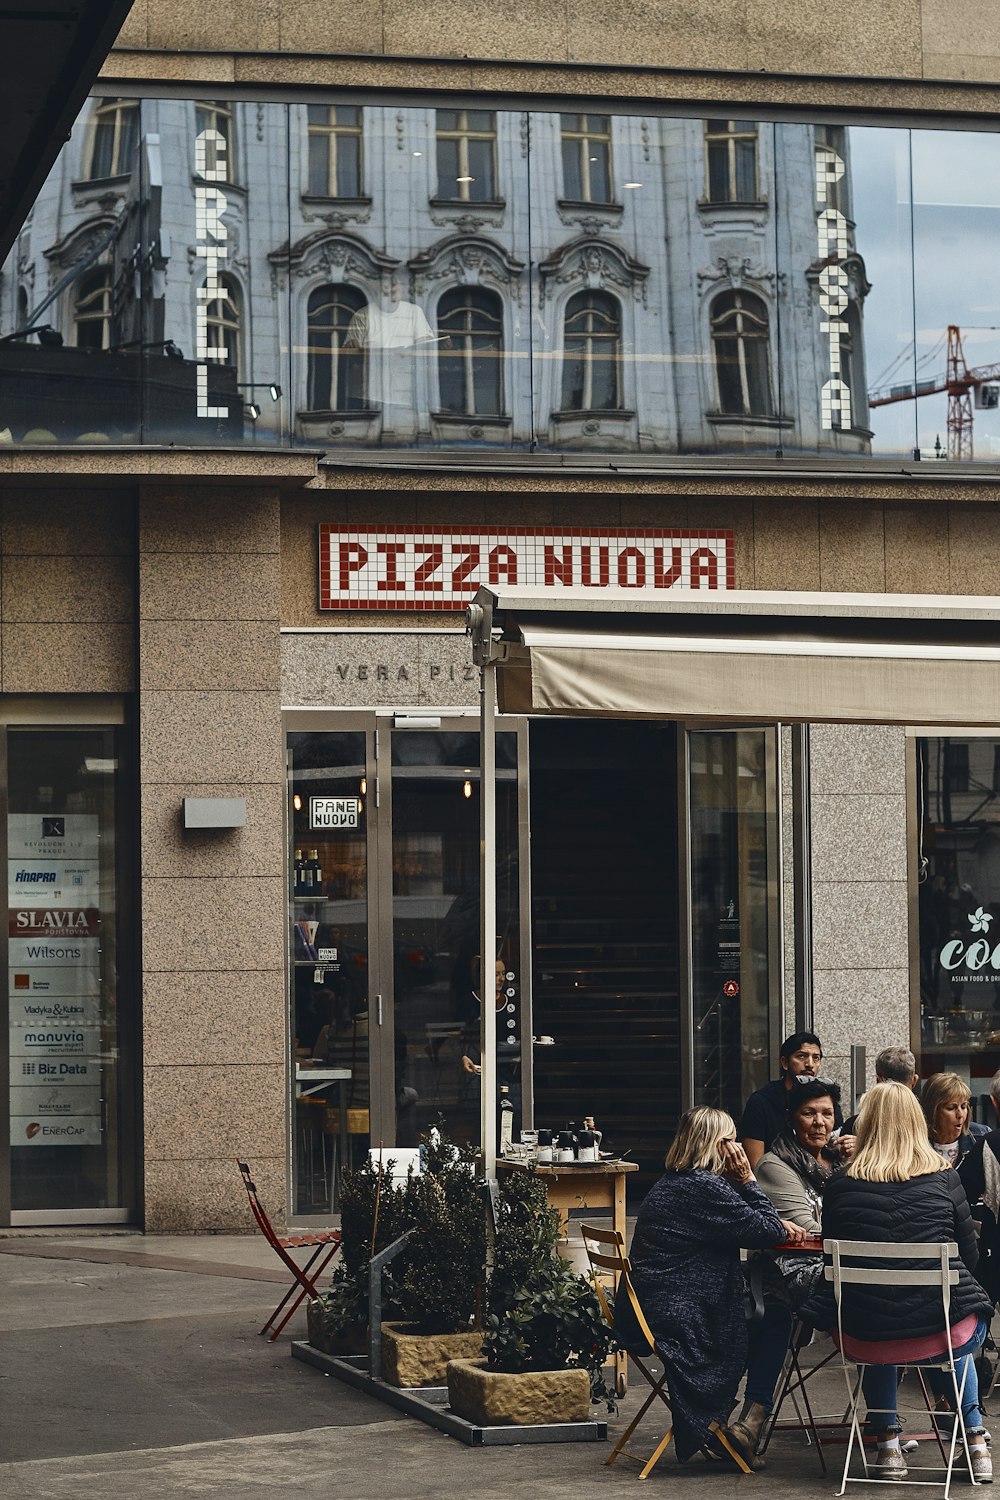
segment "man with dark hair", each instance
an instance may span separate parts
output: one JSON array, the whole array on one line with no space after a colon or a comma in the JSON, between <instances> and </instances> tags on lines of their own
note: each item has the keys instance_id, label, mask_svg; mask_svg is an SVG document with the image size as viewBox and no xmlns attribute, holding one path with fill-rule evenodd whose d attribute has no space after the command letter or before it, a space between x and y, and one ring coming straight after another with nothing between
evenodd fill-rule
<instances>
[{"instance_id":1,"label":"man with dark hair","mask_svg":"<svg viewBox=\"0 0 1000 1500\"><path fill-rule=\"evenodd\" d=\"M786 1122L789 1091L797 1086L795 1080L818 1077L823 1054L821 1042L815 1032L804 1030L792 1034L782 1043L779 1055L781 1077L769 1082L753 1093L747 1102L740 1122L739 1135L752 1167L756 1166ZM835 1126L840 1127L844 1121L838 1105L835 1111Z\"/></svg>"}]
</instances>

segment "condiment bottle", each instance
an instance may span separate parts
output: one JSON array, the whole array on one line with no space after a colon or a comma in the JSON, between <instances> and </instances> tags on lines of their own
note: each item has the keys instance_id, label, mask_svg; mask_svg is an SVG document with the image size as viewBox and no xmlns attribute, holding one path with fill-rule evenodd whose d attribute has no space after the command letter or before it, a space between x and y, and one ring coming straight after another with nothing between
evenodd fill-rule
<instances>
[{"instance_id":1,"label":"condiment bottle","mask_svg":"<svg viewBox=\"0 0 1000 1500\"><path fill-rule=\"evenodd\" d=\"M601 1144L603 1137L603 1132L596 1128L593 1116L589 1116L584 1118L584 1129L591 1132L594 1138L595 1149L599 1158Z\"/></svg>"},{"instance_id":2,"label":"condiment bottle","mask_svg":"<svg viewBox=\"0 0 1000 1500\"><path fill-rule=\"evenodd\" d=\"M574 1141L573 1134L570 1130L559 1131L557 1144L554 1151L554 1161L558 1164L572 1164L575 1160Z\"/></svg>"},{"instance_id":3,"label":"condiment bottle","mask_svg":"<svg viewBox=\"0 0 1000 1500\"><path fill-rule=\"evenodd\" d=\"M594 1135L590 1130L584 1129L579 1132L577 1158L579 1162L596 1162L598 1158Z\"/></svg>"},{"instance_id":4,"label":"condiment bottle","mask_svg":"<svg viewBox=\"0 0 1000 1500\"><path fill-rule=\"evenodd\" d=\"M548 1129L539 1129L537 1133L536 1160L539 1165L553 1163L553 1156L552 1131Z\"/></svg>"}]
</instances>

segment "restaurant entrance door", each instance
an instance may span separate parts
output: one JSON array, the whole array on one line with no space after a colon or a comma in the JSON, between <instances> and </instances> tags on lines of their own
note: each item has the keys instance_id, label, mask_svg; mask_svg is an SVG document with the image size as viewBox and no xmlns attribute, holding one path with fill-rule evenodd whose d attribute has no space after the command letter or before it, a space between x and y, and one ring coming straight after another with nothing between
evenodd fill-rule
<instances>
[{"instance_id":1,"label":"restaurant entrance door","mask_svg":"<svg viewBox=\"0 0 1000 1500\"><path fill-rule=\"evenodd\" d=\"M336 1200L338 1171L373 1145L416 1146L420 1135L441 1118L455 1141L479 1139L479 1008L484 976L479 951L479 729L474 716L290 714L288 748L291 1022L294 1058L292 1210L297 1215L320 1213ZM521 1041L531 1034L530 974L527 959L527 735L525 721L514 721L498 735L498 949L485 981L498 1009L498 1060L520 1123L530 1122L531 1060Z\"/></svg>"}]
</instances>

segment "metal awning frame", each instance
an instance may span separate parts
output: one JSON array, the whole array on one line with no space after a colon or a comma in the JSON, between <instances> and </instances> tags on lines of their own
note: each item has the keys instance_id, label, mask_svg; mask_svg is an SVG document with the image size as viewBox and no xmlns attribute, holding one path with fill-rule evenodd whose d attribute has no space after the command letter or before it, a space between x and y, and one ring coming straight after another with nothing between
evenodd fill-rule
<instances>
[{"instance_id":1,"label":"metal awning frame","mask_svg":"<svg viewBox=\"0 0 1000 1500\"><path fill-rule=\"evenodd\" d=\"M921 664L997 669L1000 662L1000 599L993 597L758 591L707 592L676 589L658 598L568 588L555 594L514 587L481 587L467 613L467 630L481 678L480 731L481 840L480 844L481 1064L481 1135L486 1176L495 1175L497 1142L496 1013L489 1000L490 955L496 954L496 739L498 708L497 674L520 653L531 652L531 641L598 643L598 649L627 653L642 650L745 651L748 656L781 655L819 660L835 651L847 662L904 662L919 673ZM757 718L774 716L764 704ZM872 722L867 719L840 718L838 722Z\"/></svg>"}]
</instances>

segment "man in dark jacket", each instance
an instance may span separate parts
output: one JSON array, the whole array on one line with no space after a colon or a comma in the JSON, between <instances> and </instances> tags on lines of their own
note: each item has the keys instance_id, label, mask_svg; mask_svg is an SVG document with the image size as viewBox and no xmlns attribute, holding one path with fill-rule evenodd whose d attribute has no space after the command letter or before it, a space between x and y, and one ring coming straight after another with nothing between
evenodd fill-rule
<instances>
[{"instance_id":1,"label":"man in dark jacket","mask_svg":"<svg viewBox=\"0 0 1000 1500\"><path fill-rule=\"evenodd\" d=\"M779 1053L780 1077L767 1083L753 1093L747 1101L739 1126L739 1136L752 1167L756 1166L787 1122L788 1094L796 1085L796 1078L818 1078L823 1057L822 1046L817 1035L810 1031L798 1031L784 1040ZM835 1109L835 1123L838 1128L843 1124L843 1117L838 1104Z\"/></svg>"},{"instance_id":2,"label":"man in dark jacket","mask_svg":"<svg viewBox=\"0 0 1000 1500\"><path fill-rule=\"evenodd\" d=\"M976 1275L994 1304L1000 1299L1000 1129L995 1129L976 1139L970 1150L961 1158L958 1167L959 1176L975 1216L980 1222L980 1257ZM1000 1070L990 1081L990 1097L995 1112L1000 1116Z\"/></svg>"}]
</instances>

